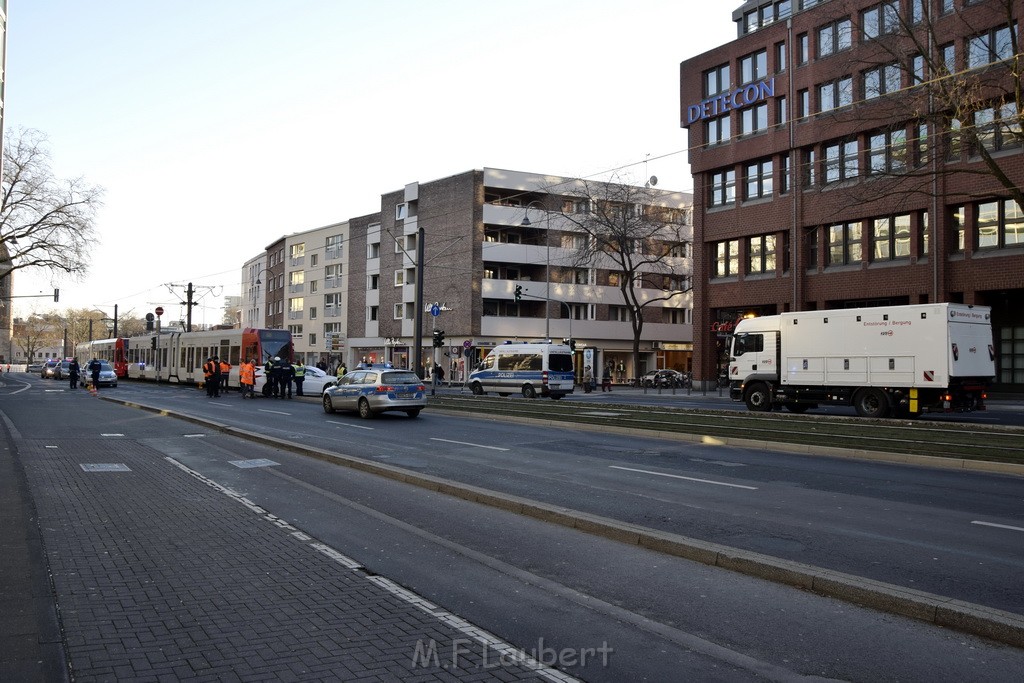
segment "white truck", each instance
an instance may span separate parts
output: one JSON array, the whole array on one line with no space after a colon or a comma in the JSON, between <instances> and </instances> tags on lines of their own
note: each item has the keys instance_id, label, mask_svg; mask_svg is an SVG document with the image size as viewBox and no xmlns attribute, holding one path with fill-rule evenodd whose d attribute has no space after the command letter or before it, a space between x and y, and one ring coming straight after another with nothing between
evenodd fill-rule
<instances>
[{"instance_id":1,"label":"white truck","mask_svg":"<svg viewBox=\"0 0 1024 683\"><path fill-rule=\"evenodd\" d=\"M996 373L990 307L937 302L933 304L795 312L745 319L738 323L731 338L729 373L731 399L745 402L750 411L767 411L783 407L798 414L821 404L850 405L863 417L912 417L923 413L983 410L988 387Z\"/></svg>"}]
</instances>

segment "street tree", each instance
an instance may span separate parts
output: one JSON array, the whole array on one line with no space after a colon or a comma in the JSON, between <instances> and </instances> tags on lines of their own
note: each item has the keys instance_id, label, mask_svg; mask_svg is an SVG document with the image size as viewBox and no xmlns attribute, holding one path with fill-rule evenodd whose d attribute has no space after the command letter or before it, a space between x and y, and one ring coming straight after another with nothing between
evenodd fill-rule
<instances>
[{"instance_id":1,"label":"street tree","mask_svg":"<svg viewBox=\"0 0 1024 683\"><path fill-rule=\"evenodd\" d=\"M634 369L640 370L640 347L644 326L656 304L664 302L682 302L684 294L691 289L691 271L685 258L689 253L692 228L688 220L690 209L683 194L657 190L652 187L638 186L613 178L611 182L578 181L566 192L562 210L557 216L566 230L562 236L562 245L571 253L569 268L596 268L609 271L608 284L618 288L632 328ZM662 322L660 316L652 322Z\"/></svg>"},{"instance_id":2,"label":"street tree","mask_svg":"<svg viewBox=\"0 0 1024 683\"><path fill-rule=\"evenodd\" d=\"M13 128L5 133L2 180L0 184L0 245L6 250L9 261L0 272L0 281L13 272L24 269L39 269L56 274L66 274L79 281L87 273L90 253L94 250L97 239L94 225L96 212L101 204L102 188L88 184L83 178L60 179L53 174L46 137L35 129Z\"/></svg>"},{"instance_id":3,"label":"street tree","mask_svg":"<svg viewBox=\"0 0 1024 683\"><path fill-rule=\"evenodd\" d=\"M863 201L895 196L924 195L962 201L990 197L997 188L1024 210L1024 191L1019 184L1019 155L1004 153L1024 147L1024 93L1021 82L1024 63L1017 36L1020 6L1018 0L993 0L983 3L952 3L946 12L929 3L915 2L903 7L890 0L864 12L850 11L851 25L844 28L862 44L851 61L857 76L840 83L856 106L835 110L836 135L878 122L878 129L867 136L864 175L878 182L860 184L856 189ZM822 190L837 177L843 177L847 159L840 148L835 158L825 157L825 182L816 184ZM948 186L944 181L955 176L975 176L978 181ZM948 40L948 35L971 35L962 47ZM805 179L812 170L804 167Z\"/></svg>"}]
</instances>

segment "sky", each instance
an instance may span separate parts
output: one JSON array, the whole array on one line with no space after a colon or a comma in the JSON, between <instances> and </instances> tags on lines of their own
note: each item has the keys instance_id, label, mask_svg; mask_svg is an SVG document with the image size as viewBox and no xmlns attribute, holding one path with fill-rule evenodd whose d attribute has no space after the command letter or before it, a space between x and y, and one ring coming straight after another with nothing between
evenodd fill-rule
<instances>
[{"instance_id":1,"label":"sky","mask_svg":"<svg viewBox=\"0 0 1024 683\"><path fill-rule=\"evenodd\" d=\"M279 237L378 211L381 194L474 169L488 167L592 179L614 168L640 184L654 174L660 189L692 191L685 130L679 126L679 62L736 38L731 14L742 2L568 0L500 2L471 0L182 0L8 0L5 126L37 129L47 137L55 177L82 179L105 190L87 273L77 279L19 270L14 284L15 299L15 314L84 307L141 316L162 304L166 321L183 318L184 286L191 281L197 289L193 323L219 324L225 295L240 295L241 265ZM52 303L52 289L60 288L60 303Z\"/></svg>"}]
</instances>

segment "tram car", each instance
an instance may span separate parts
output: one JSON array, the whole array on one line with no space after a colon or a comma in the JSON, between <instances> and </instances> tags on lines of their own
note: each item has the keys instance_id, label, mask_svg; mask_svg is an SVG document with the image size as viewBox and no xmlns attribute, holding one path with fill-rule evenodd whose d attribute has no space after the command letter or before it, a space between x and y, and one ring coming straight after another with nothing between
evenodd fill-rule
<instances>
[{"instance_id":1,"label":"tram car","mask_svg":"<svg viewBox=\"0 0 1024 683\"><path fill-rule=\"evenodd\" d=\"M225 386L239 388L239 365L242 359L256 359L260 366L270 358L294 359L291 331L276 329L237 328L193 332L173 332L153 333L135 337L100 340L80 344L75 348L78 358L87 362L93 357L110 360L120 378L187 384L200 384L204 382L203 365L208 357L216 356L232 365ZM117 357L123 357L124 375L118 367Z\"/></svg>"}]
</instances>

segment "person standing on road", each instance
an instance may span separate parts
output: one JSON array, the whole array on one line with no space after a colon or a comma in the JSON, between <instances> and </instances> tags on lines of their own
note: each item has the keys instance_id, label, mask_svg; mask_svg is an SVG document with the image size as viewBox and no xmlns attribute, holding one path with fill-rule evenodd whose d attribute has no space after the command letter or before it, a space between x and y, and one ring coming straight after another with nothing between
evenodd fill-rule
<instances>
[{"instance_id":1,"label":"person standing on road","mask_svg":"<svg viewBox=\"0 0 1024 683\"><path fill-rule=\"evenodd\" d=\"M276 397L277 392L276 387L276 376L274 372L274 358L268 358L264 366L264 375L266 382L264 390L264 395L268 397Z\"/></svg>"},{"instance_id":2,"label":"person standing on road","mask_svg":"<svg viewBox=\"0 0 1024 683\"><path fill-rule=\"evenodd\" d=\"M222 379L222 368L219 357L213 356L211 363L211 378L210 383L212 386L212 397L220 397L220 386Z\"/></svg>"},{"instance_id":3,"label":"person standing on road","mask_svg":"<svg viewBox=\"0 0 1024 683\"><path fill-rule=\"evenodd\" d=\"M231 364L225 360L220 360L221 379L218 388L223 389L226 394L229 384L229 376L231 368Z\"/></svg>"},{"instance_id":4,"label":"person standing on road","mask_svg":"<svg viewBox=\"0 0 1024 683\"><path fill-rule=\"evenodd\" d=\"M591 366L587 365L584 369L583 376L583 383L584 393L591 393L594 380L594 374Z\"/></svg>"},{"instance_id":5,"label":"person standing on road","mask_svg":"<svg viewBox=\"0 0 1024 683\"><path fill-rule=\"evenodd\" d=\"M94 357L87 366L91 376L93 390L98 392L99 388L99 377L101 369L101 364L99 360Z\"/></svg>"},{"instance_id":6,"label":"person standing on road","mask_svg":"<svg viewBox=\"0 0 1024 683\"><path fill-rule=\"evenodd\" d=\"M294 373L293 371L295 386L295 392L297 396L303 396L303 385L306 369L303 364L298 364L293 366Z\"/></svg>"},{"instance_id":7,"label":"person standing on road","mask_svg":"<svg viewBox=\"0 0 1024 683\"><path fill-rule=\"evenodd\" d=\"M279 390L281 398L285 398L287 393L287 399L292 399L292 382L295 375L295 370L287 358L282 360L279 371Z\"/></svg>"},{"instance_id":8,"label":"person standing on road","mask_svg":"<svg viewBox=\"0 0 1024 683\"><path fill-rule=\"evenodd\" d=\"M613 367L612 362L608 362L603 368L602 377L602 392L611 392L611 379Z\"/></svg>"},{"instance_id":9,"label":"person standing on road","mask_svg":"<svg viewBox=\"0 0 1024 683\"><path fill-rule=\"evenodd\" d=\"M81 373L81 369L76 357L70 361L69 369L70 389L76 389L78 385L78 381Z\"/></svg>"},{"instance_id":10,"label":"person standing on road","mask_svg":"<svg viewBox=\"0 0 1024 683\"><path fill-rule=\"evenodd\" d=\"M239 371L241 394L242 399L248 398L254 398L255 370L255 359L249 361L240 363Z\"/></svg>"},{"instance_id":11,"label":"person standing on road","mask_svg":"<svg viewBox=\"0 0 1024 683\"><path fill-rule=\"evenodd\" d=\"M344 362L340 362L337 368L336 375L339 380L347 373L347 367Z\"/></svg>"},{"instance_id":12,"label":"person standing on road","mask_svg":"<svg viewBox=\"0 0 1024 683\"><path fill-rule=\"evenodd\" d=\"M213 397L213 357L208 357L202 367L204 378L204 385L208 399Z\"/></svg>"}]
</instances>

